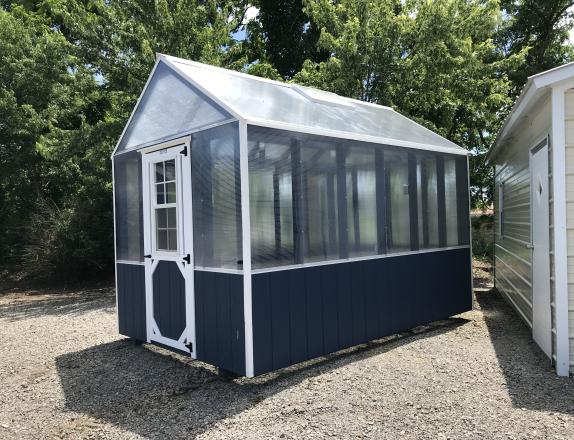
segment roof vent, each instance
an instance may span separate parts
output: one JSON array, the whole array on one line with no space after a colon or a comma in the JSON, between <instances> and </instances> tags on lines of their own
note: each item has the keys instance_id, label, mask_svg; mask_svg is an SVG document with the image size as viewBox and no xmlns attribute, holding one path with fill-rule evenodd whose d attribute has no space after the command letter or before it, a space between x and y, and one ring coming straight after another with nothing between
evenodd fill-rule
<instances>
[{"instance_id":1,"label":"roof vent","mask_svg":"<svg viewBox=\"0 0 574 440\"><path fill-rule=\"evenodd\" d=\"M356 107L351 101L332 92L328 92L313 88L292 84L291 86L293 90L294 90L312 102L332 106L341 107L349 109Z\"/></svg>"}]
</instances>

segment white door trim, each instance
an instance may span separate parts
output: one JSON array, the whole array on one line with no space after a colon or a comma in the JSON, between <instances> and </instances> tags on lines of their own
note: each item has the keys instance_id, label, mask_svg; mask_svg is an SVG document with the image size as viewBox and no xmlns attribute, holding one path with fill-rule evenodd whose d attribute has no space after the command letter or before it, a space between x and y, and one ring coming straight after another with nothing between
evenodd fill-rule
<instances>
[{"instance_id":1,"label":"white door trim","mask_svg":"<svg viewBox=\"0 0 574 440\"><path fill-rule=\"evenodd\" d=\"M550 257L550 240L549 223L550 219L549 202L549 168L548 145L547 138L531 148L529 154L531 218L531 262L532 308L532 334L535 341L551 360L552 358L552 329L551 306Z\"/></svg>"},{"instance_id":2,"label":"white door trim","mask_svg":"<svg viewBox=\"0 0 574 440\"><path fill-rule=\"evenodd\" d=\"M153 341L190 353L192 358L196 358L195 307L193 265L193 239L191 173L191 153L190 136L152 146L148 149L141 150L142 158L143 219L144 227L144 253L147 257L144 260L145 273L147 342ZM186 327L177 341L162 336L154 319L153 306L153 274L158 265L159 261L175 261L185 281ZM151 198L154 193L152 186L154 185L151 167L155 162L176 159L177 229L178 233L177 252L162 252L156 251L155 217L152 212L154 207ZM188 264L182 260L188 254L191 258ZM192 351L187 346L188 342L192 344Z\"/></svg>"}]
</instances>

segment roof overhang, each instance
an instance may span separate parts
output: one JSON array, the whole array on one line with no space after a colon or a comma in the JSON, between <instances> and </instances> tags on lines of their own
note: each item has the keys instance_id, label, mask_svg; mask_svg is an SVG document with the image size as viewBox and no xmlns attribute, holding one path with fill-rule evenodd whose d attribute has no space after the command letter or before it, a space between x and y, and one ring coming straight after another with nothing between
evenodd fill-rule
<instances>
[{"instance_id":1,"label":"roof overhang","mask_svg":"<svg viewBox=\"0 0 574 440\"><path fill-rule=\"evenodd\" d=\"M494 144L486 156L487 163L492 164L507 140L512 137L515 128L517 124L540 100L548 95L553 87L559 86L566 82L572 81L574 77L574 62L572 62L555 68L529 77L520 95L516 101L510 113L507 117L495 140Z\"/></svg>"}]
</instances>

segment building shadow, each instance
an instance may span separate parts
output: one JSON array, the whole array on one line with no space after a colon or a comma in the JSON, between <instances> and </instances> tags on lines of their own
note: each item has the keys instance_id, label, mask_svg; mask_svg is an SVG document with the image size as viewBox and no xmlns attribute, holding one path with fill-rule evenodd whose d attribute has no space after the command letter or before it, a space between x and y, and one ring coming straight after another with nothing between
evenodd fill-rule
<instances>
[{"instance_id":1,"label":"building shadow","mask_svg":"<svg viewBox=\"0 0 574 440\"><path fill-rule=\"evenodd\" d=\"M497 359L506 381L509 394L515 407L541 411L574 414L574 379L557 376L547 357L532 339L531 330L508 304L496 289L475 292L477 303L483 314Z\"/></svg>"},{"instance_id":2,"label":"building shadow","mask_svg":"<svg viewBox=\"0 0 574 440\"><path fill-rule=\"evenodd\" d=\"M111 423L121 428L150 439L187 437L192 438L207 430L216 423L242 412L262 401L311 377L323 374L369 357L378 355L423 338L432 337L453 330L468 321L461 318L452 318L356 347L252 379L243 378L232 380L219 377L214 368L200 362L153 347L135 347L126 339L96 346L77 352L64 354L56 358L56 366L65 398L65 405L68 410L88 415Z\"/></svg>"}]
</instances>

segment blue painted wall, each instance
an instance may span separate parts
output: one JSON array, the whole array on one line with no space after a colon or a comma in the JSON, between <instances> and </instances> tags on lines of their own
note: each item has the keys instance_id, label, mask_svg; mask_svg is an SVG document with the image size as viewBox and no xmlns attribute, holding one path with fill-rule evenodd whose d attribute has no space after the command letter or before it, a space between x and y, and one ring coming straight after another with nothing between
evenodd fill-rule
<instances>
[{"instance_id":1,"label":"blue painted wall","mask_svg":"<svg viewBox=\"0 0 574 440\"><path fill-rule=\"evenodd\" d=\"M195 290L197 359L241 375L245 375L244 310L243 303L243 276L239 274L232 274L201 271L195 271L194 286Z\"/></svg>"},{"instance_id":2,"label":"blue painted wall","mask_svg":"<svg viewBox=\"0 0 574 440\"><path fill-rule=\"evenodd\" d=\"M118 307L119 333L123 335L143 341L147 340L146 327L145 286L145 274L143 265L131 264L121 264L119 262L116 266L117 274L117 297Z\"/></svg>"},{"instance_id":3,"label":"blue painted wall","mask_svg":"<svg viewBox=\"0 0 574 440\"><path fill-rule=\"evenodd\" d=\"M345 263L279 271L252 275L254 362L256 375L271 371L306 360L466 311L472 308L470 249L465 248Z\"/></svg>"}]
</instances>

